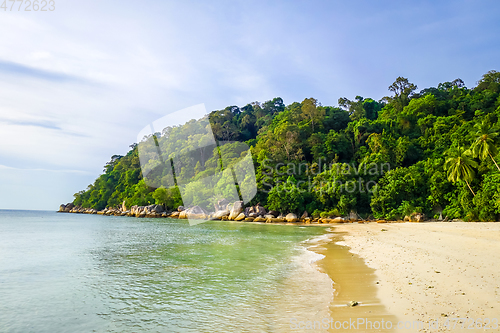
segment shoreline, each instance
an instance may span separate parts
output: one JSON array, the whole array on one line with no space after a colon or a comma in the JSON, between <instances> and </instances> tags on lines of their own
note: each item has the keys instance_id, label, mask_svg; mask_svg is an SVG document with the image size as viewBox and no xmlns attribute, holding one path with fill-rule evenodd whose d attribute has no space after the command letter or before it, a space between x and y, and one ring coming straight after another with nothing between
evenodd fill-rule
<instances>
[{"instance_id":1,"label":"shoreline","mask_svg":"<svg viewBox=\"0 0 500 333\"><path fill-rule=\"evenodd\" d=\"M359 317L364 321L379 321L396 323L398 319L394 314L390 313L378 295L378 277L375 270L367 265L362 257L351 252L349 247L342 244L345 233L337 231L336 227L328 230L324 237L317 239L315 243L309 246L308 250L323 255L323 258L314 263L319 271L325 274L330 278L334 292L329 307L330 320L337 324L353 321L357 321ZM366 330L362 323L359 329L350 329L342 328L342 331L385 332L396 332L396 330L383 328ZM331 323L327 332L338 332L340 328L337 328Z\"/></svg>"},{"instance_id":2,"label":"shoreline","mask_svg":"<svg viewBox=\"0 0 500 333\"><path fill-rule=\"evenodd\" d=\"M346 274L348 279L341 283L343 278L333 269L340 267L339 259L328 252L328 248L346 249L353 258L359 258L367 268L371 270L379 283L375 285L377 298L385 308L385 315L391 316L399 321L421 322L423 326L418 328L393 330L395 332L469 332L468 325L480 319L483 326L488 317L490 330L495 331L492 319L500 320L500 283L497 279L498 271L497 265L500 259L500 224L488 222L434 222L430 223L390 223L382 225L376 223L336 225L330 238L330 242L323 246L326 256L320 263L320 267L332 277L332 281L339 280L340 293L351 293L345 281L354 280L357 288L369 286L373 278L363 279L356 270ZM334 298L332 310L333 317L342 309L347 316L358 318L357 307L351 308L337 308ZM450 328L445 325L449 318ZM457 326L453 330L453 324L456 320ZM459 321L453 318L467 318ZM465 328L460 328L464 321Z\"/></svg>"}]
</instances>

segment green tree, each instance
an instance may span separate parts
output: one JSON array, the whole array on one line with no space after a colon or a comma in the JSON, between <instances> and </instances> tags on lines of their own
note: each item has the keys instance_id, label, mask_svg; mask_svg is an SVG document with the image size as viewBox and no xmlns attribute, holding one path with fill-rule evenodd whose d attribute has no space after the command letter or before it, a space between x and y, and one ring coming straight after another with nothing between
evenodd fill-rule
<instances>
[{"instance_id":1,"label":"green tree","mask_svg":"<svg viewBox=\"0 0 500 333\"><path fill-rule=\"evenodd\" d=\"M314 126L315 122L319 121L325 114L325 110L322 108L318 108L317 104L317 100L313 98L307 98L302 102L302 106L301 108L303 117L307 119L311 122L312 132L314 132Z\"/></svg>"},{"instance_id":2,"label":"green tree","mask_svg":"<svg viewBox=\"0 0 500 333\"><path fill-rule=\"evenodd\" d=\"M482 120L484 121L475 125L476 131L476 139L472 146L472 149L475 157L478 157L482 160L486 159L489 156L495 164L498 170L500 171L500 168L495 160L493 156L497 156L497 147L499 136L499 132L497 128L490 125L486 120Z\"/></svg>"},{"instance_id":3,"label":"green tree","mask_svg":"<svg viewBox=\"0 0 500 333\"><path fill-rule=\"evenodd\" d=\"M297 181L293 176L289 176L286 182L277 185L273 187L269 193L268 200L268 209L273 210L284 212L292 212L299 213L300 210L302 210L304 196L300 189L297 186Z\"/></svg>"},{"instance_id":4,"label":"green tree","mask_svg":"<svg viewBox=\"0 0 500 333\"><path fill-rule=\"evenodd\" d=\"M391 84L388 88L391 91L396 95L393 97L386 97L386 99L393 103L398 111L402 111L405 106L409 104L410 99L411 95L418 87L414 84L409 82L407 78L402 77L398 77L395 82Z\"/></svg>"},{"instance_id":5,"label":"green tree","mask_svg":"<svg viewBox=\"0 0 500 333\"><path fill-rule=\"evenodd\" d=\"M448 179L454 183L462 180L466 182L471 192L475 197L475 194L471 187L469 183L474 179L475 173L474 169L478 166L477 162L473 160L472 156L472 152L468 150L461 146L456 146L447 151L447 157L444 166L448 173Z\"/></svg>"}]
</instances>

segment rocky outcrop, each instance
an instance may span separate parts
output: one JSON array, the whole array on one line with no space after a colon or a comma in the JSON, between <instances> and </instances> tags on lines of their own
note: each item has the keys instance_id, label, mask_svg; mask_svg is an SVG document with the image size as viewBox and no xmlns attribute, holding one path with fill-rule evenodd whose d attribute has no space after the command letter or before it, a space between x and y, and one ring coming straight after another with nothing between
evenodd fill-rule
<instances>
[{"instance_id":1,"label":"rocky outcrop","mask_svg":"<svg viewBox=\"0 0 500 333\"><path fill-rule=\"evenodd\" d=\"M271 217L266 219L266 223L282 223L287 221L283 218L277 218Z\"/></svg>"},{"instance_id":2,"label":"rocky outcrop","mask_svg":"<svg viewBox=\"0 0 500 333\"><path fill-rule=\"evenodd\" d=\"M341 217L336 217L334 218L322 218L317 221L320 223L342 223L346 221Z\"/></svg>"},{"instance_id":3,"label":"rocky outcrop","mask_svg":"<svg viewBox=\"0 0 500 333\"><path fill-rule=\"evenodd\" d=\"M229 220L234 220L239 214L243 212L243 201L237 201L234 203L229 216Z\"/></svg>"},{"instance_id":4,"label":"rocky outcrop","mask_svg":"<svg viewBox=\"0 0 500 333\"><path fill-rule=\"evenodd\" d=\"M345 218L340 217L330 218L321 218L309 216L308 212L304 211L300 218L295 213L289 213L285 216L277 211L272 211L267 212L265 208L259 204L249 207L245 209L242 201L237 201L231 204L225 199L218 201L214 206L219 209L214 212L208 213L200 206L188 207L180 206L172 213L166 211L164 206L160 205L136 206L132 206L128 211L125 202L115 207L107 207L99 211L91 208L84 208L70 203L60 205L58 212L77 213L106 215L121 216L131 216L141 218L159 218L166 217L184 219L207 219L240 221L251 222L280 223L289 223L300 222L305 224L316 223L336 223L353 222L355 217L359 224L364 222L356 212L351 211ZM404 217L406 221L417 222L425 221L425 215L420 213L414 213L409 216ZM377 223L385 223L388 221L382 220L376 220ZM373 221L373 217L367 219Z\"/></svg>"},{"instance_id":5,"label":"rocky outcrop","mask_svg":"<svg viewBox=\"0 0 500 333\"><path fill-rule=\"evenodd\" d=\"M298 219L297 215L293 214L294 213L291 213L287 214L285 218L287 222L297 222L298 220Z\"/></svg>"},{"instance_id":6,"label":"rocky outcrop","mask_svg":"<svg viewBox=\"0 0 500 333\"><path fill-rule=\"evenodd\" d=\"M67 204L61 204L59 209L58 212L69 212L75 207L73 203L69 203Z\"/></svg>"},{"instance_id":7,"label":"rocky outcrop","mask_svg":"<svg viewBox=\"0 0 500 333\"><path fill-rule=\"evenodd\" d=\"M237 221L241 221L245 219L246 218L244 214L245 213L241 213L233 220Z\"/></svg>"},{"instance_id":8,"label":"rocky outcrop","mask_svg":"<svg viewBox=\"0 0 500 333\"><path fill-rule=\"evenodd\" d=\"M221 211L226 210L229 203L230 202L226 199L220 199L222 200L218 200L217 203L214 204L215 211Z\"/></svg>"},{"instance_id":9,"label":"rocky outcrop","mask_svg":"<svg viewBox=\"0 0 500 333\"><path fill-rule=\"evenodd\" d=\"M130 212L126 213L127 216L144 217L149 217L153 218L158 217L163 217L163 213L165 213L165 217L167 215L165 209L162 205L157 205L139 206L135 205L131 207ZM107 214L105 213L105 215L109 215ZM111 215L115 215L117 214L113 214ZM112 209L107 209L110 210Z\"/></svg>"},{"instance_id":10,"label":"rocky outcrop","mask_svg":"<svg viewBox=\"0 0 500 333\"><path fill-rule=\"evenodd\" d=\"M220 220L223 218L221 217L225 217L229 216L230 212L227 210L221 210L216 212L212 215L212 217L213 219Z\"/></svg>"},{"instance_id":11,"label":"rocky outcrop","mask_svg":"<svg viewBox=\"0 0 500 333\"><path fill-rule=\"evenodd\" d=\"M404 217L403 221L408 222L423 222L425 219L425 215L421 213L412 213L409 217L408 215Z\"/></svg>"},{"instance_id":12,"label":"rocky outcrop","mask_svg":"<svg viewBox=\"0 0 500 333\"><path fill-rule=\"evenodd\" d=\"M187 217L190 219L206 219L207 217L207 212L204 210L199 206L195 206L186 210L187 214Z\"/></svg>"},{"instance_id":13,"label":"rocky outcrop","mask_svg":"<svg viewBox=\"0 0 500 333\"><path fill-rule=\"evenodd\" d=\"M271 215L276 218L277 217L279 216L279 212L274 210L271 210L267 213L270 215Z\"/></svg>"},{"instance_id":14,"label":"rocky outcrop","mask_svg":"<svg viewBox=\"0 0 500 333\"><path fill-rule=\"evenodd\" d=\"M247 207L245 210L245 216L250 217L252 217L263 216L267 214L266 209L259 204L256 205L251 207Z\"/></svg>"}]
</instances>

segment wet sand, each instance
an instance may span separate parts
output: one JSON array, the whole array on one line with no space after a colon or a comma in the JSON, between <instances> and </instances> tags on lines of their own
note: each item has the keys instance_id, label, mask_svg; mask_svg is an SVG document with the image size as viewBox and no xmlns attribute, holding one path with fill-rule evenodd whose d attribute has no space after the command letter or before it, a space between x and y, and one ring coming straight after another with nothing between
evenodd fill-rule
<instances>
[{"instance_id":1,"label":"wet sand","mask_svg":"<svg viewBox=\"0 0 500 333\"><path fill-rule=\"evenodd\" d=\"M329 243L312 249L327 256L318 263L334 282L335 296L331 305L331 315L334 320L364 318L391 320L395 326L399 321L412 323L421 322L422 326L392 330L398 332L471 332L471 323L474 331L484 330L483 326L489 321L487 332L500 331L498 320L500 316L500 223L464 223L431 222L427 223L387 223L343 224L335 226ZM364 332L387 332L391 330L367 330L359 329L351 331ZM345 304L352 300L360 302L359 306L349 307ZM468 318L459 321L453 318ZM482 319L477 327L477 319ZM450 326L445 326L448 319ZM460 327L464 321L465 328Z\"/></svg>"},{"instance_id":2,"label":"wet sand","mask_svg":"<svg viewBox=\"0 0 500 333\"><path fill-rule=\"evenodd\" d=\"M386 325L387 321L397 322L397 318L389 312L378 296L378 278L375 273L375 269L368 267L363 259L358 255L351 252L349 247L339 244L347 233L332 232L321 242L308 249L326 256L316 263L321 271L327 274L333 282L334 293L330 306L330 316L333 320L329 325L329 332L396 332ZM354 301L358 303L354 306L350 303Z\"/></svg>"}]
</instances>

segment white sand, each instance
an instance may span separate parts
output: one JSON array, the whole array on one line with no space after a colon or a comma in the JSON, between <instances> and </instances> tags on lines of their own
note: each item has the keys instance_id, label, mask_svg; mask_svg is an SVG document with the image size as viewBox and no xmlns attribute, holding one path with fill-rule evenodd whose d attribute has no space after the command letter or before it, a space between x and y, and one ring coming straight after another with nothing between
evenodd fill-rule
<instances>
[{"instance_id":1,"label":"white sand","mask_svg":"<svg viewBox=\"0 0 500 333\"><path fill-rule=\"evenodd\" d=\"M494 318L500 319L500 223L462 223L430 222L428 223L390 223L344 224L335 227L334 232L347 232L342 243L350 247L352 252L360 255L369 267L374 268L379 279L378 296L389 312L402 321L412 321L419 320L427 324L424 330L400 330L404 332L479 331L500 332L500 325L497 330L492 322L489 329L461 329L461 322L453 329L454 320L450 321L451 327L442 326L447 319L464 317L477 319ZM428 322L439 320L439 329L428 328ZM467 320L466 327L473 321Z\"/></svg>"}]
</instances>

